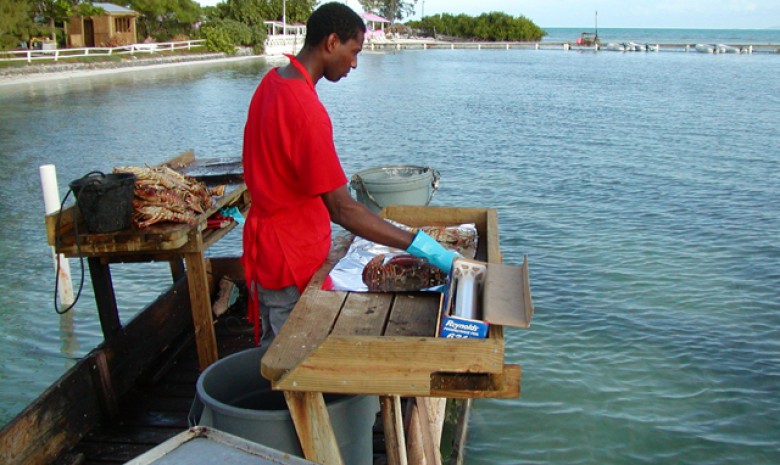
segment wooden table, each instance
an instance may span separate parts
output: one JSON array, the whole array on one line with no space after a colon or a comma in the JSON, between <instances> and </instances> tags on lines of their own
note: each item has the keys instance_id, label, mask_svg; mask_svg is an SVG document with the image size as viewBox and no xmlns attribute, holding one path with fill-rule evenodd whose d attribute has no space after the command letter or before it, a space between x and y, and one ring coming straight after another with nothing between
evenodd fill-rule
<instances>
[{"instance_id":1,"label":"wooden table","mask_svg":"<svg viewBox=\"0 0 780 465\"><path fill-rule=\"evenodd\" d=\"M382 403L388 454L392 463L404 463L404 457L392 457L395 452L402 456L403 431L400 427L398 397L478 398L482 397L503 398L518 397L520 389L520 366L504 364L504 339L502 326L490 326L488 339L444 339L436 337L440 293L371 293L326 291L319 289L330 270L345 252L348 244L335 244L328 261L316 274L262 360L261 371L276 390L283 390L307 459L320 463L337 464L342 463L321 393L337 393L379 395ZM490 262L500 262L496 210L440 207L389 207L382 211L384 216L411 226L475 223L479 236L477 259Z\"/></svg>"},{"instance_id":2,"label":"wooden table","mask_svg":"<svg viewBox=\"0 0 780 465\"><path fill-rule=\"evenodd\" d=\"M57 252L69 257L87 257L103 335L107 340L121 328L109 264L120 262L169 261L174 281L184 276L187 278L200 368L204 369L219 359L213 325L209 277L204 252L236 226L236 222L226 228L209 230L205 229L207 218L225 206L236 206L244 215L248 210L251 200L244 182L235 182L226 186L225 194L215 199L215 205L199 216L197 224L192 225L171 223L163 223L140 229L133 227L116 232L96 234L88 233L75 207L65 208L60 218L59 211L46 216L47 239ZM174 168L180 168L195 160L191 151L165 163ZM73 233L75 224L78 228L78 242Z\"/></svg>"}]
</instances>

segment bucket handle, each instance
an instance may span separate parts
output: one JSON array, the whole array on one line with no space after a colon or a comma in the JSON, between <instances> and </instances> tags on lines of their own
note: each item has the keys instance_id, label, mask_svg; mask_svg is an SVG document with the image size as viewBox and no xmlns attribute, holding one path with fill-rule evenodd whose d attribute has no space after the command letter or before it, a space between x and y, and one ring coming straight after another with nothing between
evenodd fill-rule
<instances>
[{"instance_id":1,"label":"bucket handle","mask_svg":"<svg viewBox=\"0 0 780 465\"><path fill-rule=\"evenodd\" d=\"M438 170L429 166L427 169L432 172L431 190L427 201L426 202L426 206L430 203L439 186L440 174ZM353 182L356 182L372 203L377 206L380 210L384 208L373 196L369 190L364 185L362 177L358 174L354 174L352 178Z\"/></svg>"},{"instance_id":2,"label":"bucket handle","mask_svg":"<svg viewBox=\"0 0 780 465\"><path fill-rule=\"evenodd\" d=\"M432 188L426 205L429 204L439 187L440 174L438 170L434 168L429 168L432 172L433 179L431 185Z\"/></svg>"},{"instance_id":3,"label":"bucket handle","mask_svg":"<svg viewBox=\"0 0 780 465\"><path fill-rule=\"evenodd\" d=\"M102 171L96 170L88 173L84 175L81 179L86 179L93 175L98 174L100 175L101 179L103 179L107 176ZM91 184L95 182L95 180L91 180L90 183Z\"/></svg>"}]
</instances>

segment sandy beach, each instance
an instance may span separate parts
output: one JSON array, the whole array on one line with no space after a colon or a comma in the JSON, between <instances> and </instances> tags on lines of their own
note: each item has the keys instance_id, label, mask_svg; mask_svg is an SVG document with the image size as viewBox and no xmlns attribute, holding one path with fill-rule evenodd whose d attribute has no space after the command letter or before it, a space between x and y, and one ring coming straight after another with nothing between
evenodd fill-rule
<instances>
[{"instance_id":1,"label":"sandy beach","mask_svg":"<svg viewBox=\"0 0 780 465\"><path fill-rule=\"evenodd\" d=\"M210 54L187 55L141 58L119 62L77 63L65 63L61 64L53 63L34 65L16 68L10 68L0 71L0 88L47 81L74 79L104 74L126 73L152 69L179 66L195 66L220 62L234 62L250 60L262 60L270 58L265 55L240 54L233 56L228 56L222 53L208 53Z\"/></svg>"}]
</instances>

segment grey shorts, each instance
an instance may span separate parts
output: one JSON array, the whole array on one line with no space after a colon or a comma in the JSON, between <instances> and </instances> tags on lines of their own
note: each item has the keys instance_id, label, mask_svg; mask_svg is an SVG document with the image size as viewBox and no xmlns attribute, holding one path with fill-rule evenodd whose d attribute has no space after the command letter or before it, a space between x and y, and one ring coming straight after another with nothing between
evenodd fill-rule
<instances>
[{"instance_id":1,"label":"grey shorts","mask_svg":"<svg viewBox=\"0 0 780 465\"><path fill-rule=\"evenodd\" d=\"M296 286L290 286L276 290L265 289L256 283L253 284L258 293L258 302L259 302L262 327L260 342L261 347L268 347L275 336L287 320L293 308L300 298L300 294Z\"/></svg>"}]
</instances>

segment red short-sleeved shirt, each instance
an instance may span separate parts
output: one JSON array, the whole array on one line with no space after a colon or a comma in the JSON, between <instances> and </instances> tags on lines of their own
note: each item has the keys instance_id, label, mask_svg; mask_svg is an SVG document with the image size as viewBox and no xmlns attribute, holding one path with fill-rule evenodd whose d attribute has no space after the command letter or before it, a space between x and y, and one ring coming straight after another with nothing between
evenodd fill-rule
<instances>
[{"instance_id":1,"label":"red short-sleeved shirt","mask_svg":"<svg viewBox=\"0 0 780 465\"><path fill-rule=\"evenodd\" d=\"M301 292L327 257L331 240L331 230L329 214L320 195L347 184L347 180L338 158L333 141L332 123L310 80L286 79L280 76L277 69L273 69L263 78L250 103L244 135L243 160L245 181L252 198L252 203L243 231L244 263L247 279L259 282L265 288L274 290L295 284Z\"/></svg>"}]
</instances>

